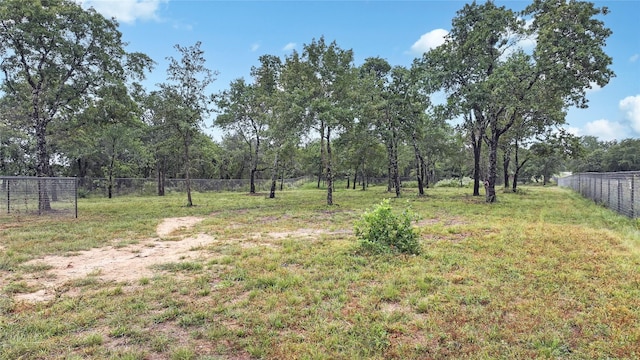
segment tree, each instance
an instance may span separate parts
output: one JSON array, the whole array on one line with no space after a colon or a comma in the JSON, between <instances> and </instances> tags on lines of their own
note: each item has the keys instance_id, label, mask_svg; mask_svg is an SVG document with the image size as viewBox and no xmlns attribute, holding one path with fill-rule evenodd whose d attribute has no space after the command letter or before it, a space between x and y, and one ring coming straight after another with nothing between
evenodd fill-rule
<instances>
[{"instance_id":1,"label":"tree","mask_svg":"<svg viewBox=\"0 0 640 360\"><path fill-rule=\"evenodd\" d=\"M555 0L536 0L519 16L531 16L534 20L528 28L523 19L512 11L489 2L481 5L474 3L466 5L453 20L452 30L445 43L425 56L428 64L439 77L441 86L451 94L450 100L464 99L465 109L470 109L478 122L487 125L482 135L489 148L489 164L487 194L487 202L496 202L497 154L501 136L508 132L519 118L530 112L540 112L550 109L547 114L558 114L568 106L586 107L585 90L595 84L602 86L607 84L613 73L608 67L612 59L604 53L603 48L610 31L595 16L608 13L606 8L600 9L587 2ZM536 47L531 55L516 46L518 37L536 35ZM558 124L564 122L563 118L548 116Z\"/></svg>"},{"instance_id":2,"label":"tree","mask_svg":"<svg viewBox=\"0 0 640 360\"><path fill-rule=\"evenodd\" d=\"M635 171L640 170L640 139L631 139L629 138L613 144L606 152L603 157L603 161L606 171L612 172L625 171Z\"/></svg>"},{"instance_id":3,"label":"tree","mask_svg":"<svg viewBox=\"0 0 640 360\"><path fill-rule=\"evenodd\" d=\"M83 97L95 95L102 86L124 82L127 71L141 76L146 68L150 66L151 60L143 54L125 52L116 20L107 20L93 9L84 10L76 2L69 0L5 0L0 3L0 56L2 60L0 67L4 76L4 83L9 94L29 105L29 117L36 140L36 176L50 176L50 154L47 141L48 127L61 113L75 106L82 106L79 102ZM41 210L51 209L45 189L40 189L39 206Z\"/></svg>"},{"instance_id":4,"label":"tree","mask_svg":"<svg viewBox=\"0 0 640 360\"><path fill-rule=\"evenodd\" d=\"M251 73L254 78L256 98L260 115L267 125L266 137L268 138L270 152L273 157L273 164L271 170L271 181L269 198L275 198L278 175L281 167L284 173L282 154L288 152L291 156L300 141L301 134L304 128L298 120L296 111L291 105L295 97L284 91L283 64L279 57L271 55L264 55L259 58L260 67L253 67Z\"/></svg>"},{"instance_id":5,"label":"tree","mask_svg":"<svg viewBox=\"0 0 640 360\"><path fill-rule=\"evenodd\" d=\"M372 57L366 59L359 69L359 85L360 91L357 92L358 97L358 121L352 127L361 137L363 144L382 141L385 147L387 155L387 169L388 183L387 190L392 191L394 180L392 163L394 158L393 143L390 135L392 134L383 123L386 121L387 107L387 102L385 92L387 88L392 67L387 60L377 57ZM363 158L361 168L363 180L366 172L365 167L368 162L366 158ZM361 143L353 144L361 149L364 145ZM366 189L364 182L362 190ZM369 139L363 137L368 135ZM372 154L370 151L366 154Z\"/></svg>"},{"instance_id":6,"label":"tree","mask_svg":"<svg viewBox=\"0 0 640 360\"><path fill-rule=\"evenodd\" d=\"M595 136L584 136L580 138L581 152L579 156L571 162L569 169L574 172L601 172L605 171L604 156L613 144L612 142L607 142L599 141Z\"/></svg>"},{"instance_id":7,"label":"tree","mask_svg":"<svg viewBox=\"0 0 640 360\"><path fill-rule=\"evenodd\" d=\"M225 91L218 97L217 104L221 114L216 117L215 124L228 132L233 132L240 136L244 141L248 150L248 154L250 161L250 193L255 195L255 179L261 156L262 146L267 128L266 118L260 106L256 87L252 84L247 84L244 79L240 78L231 82L229 89Z\"/></svg>"},{"instance_id":8,"label":"tree","mask_svg":"<svg viewBox=\"0 0 640 360\"><path fill-rule=\"evenodd\" d=\"M353 57L353 50L343 50L334 42L327 44L322 37L318 40L305 45L301 57L295 52L286 60L285 81L286 90L291 92L299 116L304 122L308 128L317 130L320 136L321 146L321 155L327 186L327 205L333 205L333 162L331 142L332 131L339 131L345 123L353 120L351 101L353 83L355 72L352 65Z\"/></svg>"},{"instance_id":9,"label":"tree","mask_svg":"<svg viewBox=\"0 0 640 360\"><path fill-rule=\"evenodd\" d=\"M190 176L191 166L191 157L190 152L193 140L200 131L200 127L203 123L205 118L211 111L212 96L207 94L207 88L215 79L216 73L205 67L204 51L200 49L201 43L197 41L196 45L185 47L175 44L175 49L182 55L180 60L170 57L166 58L170 61L167 71L169 83L160 83L161 93L164 103L162 114L180 140L183 153L184 173L187 195L187 206L193 206L191 191L191 180Z\"/></svg>"},{"instance_id":10,"label":"tree","mask_svg":"<svg viewBox=\"0 0 640 360\"><path fill-rule=\"evenodd\" d=\"M565 161L574 158L580 154L581 148L578 138L570 134L564 130L560 130L555 133L552 129L548 129L534 144L532 144L529 150L532 154L531 164L535 170L534 177L543 179L543 185L547 185L553 174L557 173L562 167Z\"/></svg>"},{"instance_id":11,"label":"tree","mask_svg":"<svg viewBox=\"0 0 640 360\"><path fill-rule=\"evenodd\" d=\"M395 99L395 105L400 126L400 136L407 140L411 139L411 143L415 160L415 172L418 185L418 196L424 196L424 188L428 186L429 160L435 160L438 146L424 146L440 144L433 131L444 124L436 124L436 117L428 114L427 111L430 106L429 94L431 91L430 80L428 76L424 79L421 73L421 68L418 62L414 62L411 68L396 67L391 71L392 83L389 95ZM399 179L397 179L395 184L399 186ZM401 193L396 189L397 197ZM396 168L396 177L399 175Z\"/></svg>"},{"instance_id":12,"label":"tree","mask_svg":"<svg viewBox=\"0 0 640 360\"><path fill-rule=\"evenodd\" d=\"M149 153L152 156L157 180L157 196L165 196L165 181L175 154L180 148L179 142L174 135L173 130L169 121L166 117L165 108L165 100L161 91L154 91L145 95L141 101L144 109L142 113L142 118L148 130L144 132L143 140Z\"/></svg>"},{"instance_id":13,"label":"tree","mask_svg":"<svg viewBox=\"0 0 640 360\"><path fill-rule=\"evenodd\" d=\"M34 175L35 163L33 157L29 155L33 153L35 148L33 140L32 128L29 125L28 121L25 121L28 110L24 108L24 103L16 103L14 98L10 96L5 96L0 99L0 174L8 176L29 175Z\"/></svg>"}]
</instances>

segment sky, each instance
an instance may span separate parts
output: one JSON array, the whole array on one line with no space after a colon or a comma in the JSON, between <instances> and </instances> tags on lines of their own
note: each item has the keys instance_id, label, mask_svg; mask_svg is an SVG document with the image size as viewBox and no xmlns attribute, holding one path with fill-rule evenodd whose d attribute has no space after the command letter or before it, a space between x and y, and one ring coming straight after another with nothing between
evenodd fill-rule
<instances>
[{"instance_id":1,"label":"sky","mask_svg":"<svg viewBox=\"0 0 640 360\"><path fill-rule=\"evenodd\" d=\"M155 69L148 75L145 85L151 87L166 80L167 57L180 57L173 45L190 46L200 41L207 60L206 66L218 72L217 79L211 87L213 93L227 89L230 82L241 77L248 79L251 67L258 65L258 58L263 54L277 55L283 59L294 50L301 52L304 45L323 36L327 42L335 41L341 49L353 49L356 66L362 64L365 58L378 56L385 59L392 65L408 66L424 52L442 43L456 14L467 2L454 0L370 1L243 1L201 0L76 0L86 7L93 7L105 16L117 18L128 52L144 52L157 62ZM611 69L617 74L605 87L588 90L589 109L568 109L565 126L572 134L597 136L601 141L621 140L627 138L640 138L640 0L593 1L599 7L606 6L611 12L602 18L606 26L612 30L605 51L614 60ZM495 2L515 11L523 10L531 1L513 0Z\"/></svg>"}]
</instances>

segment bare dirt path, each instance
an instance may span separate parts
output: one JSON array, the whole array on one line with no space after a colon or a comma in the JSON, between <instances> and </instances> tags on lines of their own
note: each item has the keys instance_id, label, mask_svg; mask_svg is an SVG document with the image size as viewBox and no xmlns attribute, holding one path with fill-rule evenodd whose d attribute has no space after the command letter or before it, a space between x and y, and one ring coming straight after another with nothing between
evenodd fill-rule
<instances>
[{"instance_id":1,"label":"bare dirt path","mask_svg":"<svg viewBox=\"0 0 640 360\"><path fill-rule=\"evenodd\" d=\"M52 267L43 274L35 274L30 278L24 279L29 283L43 289L33 293L23 294L16 294L14 298L29 301L46 301L55 297L56 289L71 280L83 278L90 275L105 281L115 281L122 282L133 281L146 277L150 277L154 274L153 265L197 258L204 255L198 249L215 241L214 237L204 234L164 242L162 238L172 235L179 230L189 228L202 221L204 218L193 217L165 218L157 227L156 231L159 238L149 239L136 244L123 247L110 246L83 251L73 256L48 256L27 262L26 265L34 265L43 264Z\"/></svg>"}]
</instances>

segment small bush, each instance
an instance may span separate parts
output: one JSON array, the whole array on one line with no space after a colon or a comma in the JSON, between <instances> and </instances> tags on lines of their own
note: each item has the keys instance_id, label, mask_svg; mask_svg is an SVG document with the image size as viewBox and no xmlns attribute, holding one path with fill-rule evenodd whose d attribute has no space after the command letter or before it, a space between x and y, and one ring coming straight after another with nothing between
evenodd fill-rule
<instances>
[{"instance_id":1,"label":"small bush","mask_svg":"<svg viewBox=\"0 0 640 360\"><path fill-rule=\"evenodd\" d=\"M396 253L419 254L421 249L418 239L418 234L412 227L411 222L415 217L410 211L406 210L400 215L394 214L391 207L388 199L384 200L372 210L364 213L361 219L356 222L355 227L355 233L358 238L363 249L376 253Z\"/></svg>"}]
</instances>

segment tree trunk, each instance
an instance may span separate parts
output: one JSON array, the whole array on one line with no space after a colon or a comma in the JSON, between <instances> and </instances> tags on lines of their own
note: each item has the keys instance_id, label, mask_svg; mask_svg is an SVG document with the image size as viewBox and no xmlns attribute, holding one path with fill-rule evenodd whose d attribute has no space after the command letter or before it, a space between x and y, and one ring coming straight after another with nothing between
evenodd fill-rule
<instances>
[{"instance_id":1,"label":"tree trunk","mask_svg":"<svg viewBox=\"0 0 640 360\"><path fill-rule=\"evenodd\" d=\"M112 198L113 180L111 172L109 172L108 179L108 198L110 199Z\"/></svg>"},{"instance_id":2,"label":"tree trunk","mask_svg":"<svg viewBox=\"0 0 640 360\"><path fill-rule=\"evenodd\" d=\"M86 176L87 172L87 168L88 166L86 161L81 158L79 158L77 159L78 171L78 176L80 179L84 179Z\"/></svg>"},{"instance_id":3,"label":"tree trunk","mask_svg":"<svg viewBox=\"0 0 640 360\"><path fill-rule=\"evenodd\" d=\"M504 188L507 189L509 188L509 171L508 171L510 163L510 150L508 147L504 149L503 158L503 164L504 184Z\"/></svg>"},{"instance_id":4,"label":"tree trunk","mask_svg":"<svg viewBox=\"0 0 640 360\"><path fill-rule=\"evenodd\" d=\"M256 136L256 144L252 161L252 168L250 172L250 193L254 195L256 191L255 186L255 176L256 174L259 161L260 136Z\"/></svg>"},{"instance_id":5,"label":"tree trunk","mask_svg":"<svg viewBox=\"0 0 640 360\"><path fill-rule=\"evenodd\" d=\"M189 145L190 141L188 139L188 135L185 135L185 139L184 143L185 149L185 178L186 182L187 200L187 206L189 207L193 206L191 191L190 166L190 160Z\"/></svg>"},{"instance_id":6,"label":"tree trunk","mask_svg":"<svg viewBox=\"0 0 640 360\"><path fill-rule=\"evenodd\" d=\"M387 192L391 192L393 184L393 175L392 168L393 170L392 163L392 148L390 144L387 144L388 165L388 174L387 179L388 177L388 183Z\"/></svg>"},{"instance_id":7,"label":"tree trunk","mask_svg":"<svg viewBox=\"0 0 640 360\"><path fill-rule=\"evenodd\" d=\"M417 143L415 132L412 135L413 144L415 156L416 166L416 175L418 183L419 192L419 196L424 196L424 182L423 184L424 179L423 174L424 174L424 170L422 166L423 162Z\"/></svg>"},{"instance_id":8,"label":"tree trunk","mask_svg":"<svg viewBox=\"0 0 640 360\"><path fill-rule=\"evenodd\" d=\"M333 205L333 190L332 167L332 156L331 151L330 136L331 128L327 126L326 142L327 140L326 149L326 161L327 165L326 169L327 187L327 205Z\"/></svg>"},{"instance_id":9,"label":"tree trunk","mask_svg":"<svg viewBox=\"0 0 640 360\"><path fill-rule=\"evenodd\" d=\"M433 177L434 179L430 180L430 175L427 168L427 165L423 157L421 157L421 163L422 161L421 167L423 183L424 188L429 188L430 186L431 181L435 181L435 173L434 172Z\"/></svg>"},{"instance_id":10,"label":"tree trunk","mask_svg":"<svg viewBox=\"0 0 640 360\"><path fill-rule=\"evenodd\" d=\"M36 169L36 177L47 177L50 171L49 167L49 157L46 142L46 132L47 122L39 119L37 113L33 114L35 126L36 140L36 152L37 156ZM40 181L38 181L38 207L39 211L47 211L51 210L51 206L46 185Z\"/></svg>"},{"instance_id":11,"label":"tree trunk","mask_svg":"<svg viewBox=\"0 0 640 360\"><path fill-rule=\"evenodd\" d=\"M280 191L283 191L283 186L284 182L285 172L284 165L280 176Z\"/></svg>"},{"instance_id":12,"label":"tree trunk","mask_svg":"<svg viewBox=\"0 0 640 360\"><path fill-rule=\"evenodd\" d=\"M357 177L358 167L356 167L354 173L354 175L352 188L354 191L356 188Z\"/></svg>"},{"instance_id":13,"label":"tree trunk","mask_svg":"<svg viewBox=\"0 0 640 360\"><path fill-rule=\"evenodd\" d=\"M108 198L110 199L112 198L113 184L113 170L115 162L115 146L112 146L112 152L110 160L109 168L108 173Z\"/></svg>"},{"instance_id":14,"label":"tree trunk","mask_svg":"<svg viewBox=\"0 0 640 360\"><path fill-rule=\"evenodd\" d=\"M157 189L158 196L164 196L165 194L165 181L164 160L158 160L157 165L157 174L158 178Z\"/></svg>"},{"instance_id":15,"label":"tree trunk","mask_svg":"<svg viewBox=\"0 0 640 360\"><path fill-rule=\"evenodd\" d=\"M273 165L273 169L271 179L271 184L269 198L275 198L275 193L277 184L278 164L278 152L276 151L275 157Z\"/></svg>"},{"instance_id":16,"label":"tree trunk","mask_svg":"<svg viewBox=\"0 0 640 360\"><path fill-rule=\"evenodd\" d=\"M326 166L325 151L324 142L325 132L325 128L324 121L320 121L320 144L321 150L320 148L321 154L320 168L319 170L317 187L318 189L320 188L320 184L323 173Z\"/></svg>"},{"instance_id":17,"label":"tree trunk","mask_svg":"<svg viewBox=\"0 0 640 360\"><path fill-rule=\"evenodd\" d=\"M480 176L481 168L480 170L481 154L481 146L482 144L480 136L476 137L473 131L471 136L474 159L474 171L473 175L474 177L473 196L481 196L479 191L480 187Z\"/></svg>"},{"instance_id":18,"label":"tree trunk","mask_svg":"<svg viewBox=\"0 0 640 360\"><path fill-rule=\"evenodd\" d=\"M250 192L251 194L255 194L255 174L257 170L256 168L252 168L250 172Z\"/></svg>"},{"instance_id":19,"label":"tree trunk","mask_svg":"<svg viewBox=\"0 0 640 360\"><path fill-rule=\"evenodd\" d=\"M399 173L398 162L398 158L397 145L396 140L394 140L393 149L393 181L395 189L396 196L397 198L401 197L401 187ZM396 135L394 130L394 139L396 139Z\"/></svg>"},{"instance_id":20,"label":"tree trunk","mask_svg":"<svg viewBox=\"0 0 640 360\"><path fill-rule=\"evenodd\" d=\"M491 203L496 202L497 198L496 194L495 187L497 176L497 155L499 135L494 131L491 135L490 145L489 162L489 171L487 184L486 191L486 202Z\"/></svg>"}]
</instances>

